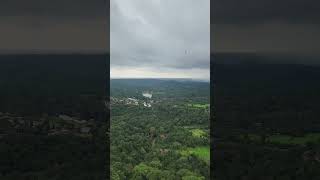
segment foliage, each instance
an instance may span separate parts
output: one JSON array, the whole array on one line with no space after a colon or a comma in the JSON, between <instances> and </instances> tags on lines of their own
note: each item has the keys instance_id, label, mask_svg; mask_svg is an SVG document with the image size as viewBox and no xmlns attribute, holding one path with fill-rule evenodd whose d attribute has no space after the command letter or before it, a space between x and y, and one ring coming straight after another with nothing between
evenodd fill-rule
<instances>
[{"instance_id":1,"label":"foliage","mask_svg":"<svg viewBox=\"0 0 320 180\"><path fill-rule=\"evenodd\" d=\"M214 72L215 83L214 96L214 123L213 130L214 148L213 165L214 179L225 180L234 179L259 180L309 179L318 179L320 175L320 164L319 157L320 152L319 131L320 127L319 116L320 87L316 80L320 78L320 70L319 66L279 63L280 62L293 62L295 57L277 56L273 57L242 53L238 54L230 54L215 54Z\"/></svg>"},{"instance_id":2,"label":"foliage","mask_svg":"<svg viewBox=\"0 0 320 180\"><path fill-rule=\"evenodd\" d=\"M191 131L193 136L196 137L200 138L205 136L207 133L201 129L193 129L189 130Z\"/></svg>"},{"instance_id":3,"label":"foliage","mask_svg":"<svg viewBox=\"0 0 320 180\"><path fill-rule=\"evenodd\" d=\"M206 159L202 159L203 152L197 155L182 155L180 152L185 149L191 149L197 146L204 147L208 150L209 142L208 132L209 126L209 113L208 109L202 108L195 108L187 106L188 103L201 103L206 104L209 100L209 84L199 83L201 82L166 80L111 80L111 112L112 116L111 123L111 159L112 171L118 174L119 179L173 179L171 180L192 178L203 179L209 179L209 165ZM142 92L151 92L153 98L149 99L141 96ZM139 104L125 103L128 98L136 98ZM201 136L193 136L192 129L199 133L196 129L201 130ZM143 106L143 102L151 103L151 107L147 107ZM191 128L185 128L186 126Z\"/></svg>"},{"instance_id":4,"label":"foliage","mask_svg":"<svg viewBox=\"0 0 320 180\"><path fill-rule=\"evenodd\" d=\"M194 155L208 163L209 163L210 159L210 148L208 147L197 147L193 148L188 148L181 151L181 153L183 156L187 156Z\"/></svg>"},{"instance_id":5,"label":"foliage","mask_svg":"<svg viewBox=\"0 0 320 180\"><path fill-rule=\"evenodd\" d=\"M107 123L106 124L107 114L103 103L106 98L106 76L107 54L101 54L59 54L24 54L14 55L0 55L0 154L0 180L26 180L30 179L63 180L91 180L105 179L106 174L107 158L108 151L106 139ZM83 120L93 119L92 136L82 137L72 134L63 134L49 135L49 128L60 114L68 115ZM22 124L12 123L16 116L24 120ZM32 122L41 122L42 124L36 127L31 126ZM68 128L70 124L59 122L63 128ZM4 117L9 115L15 115L15 117Z\"/></svg>"}]
</instances>

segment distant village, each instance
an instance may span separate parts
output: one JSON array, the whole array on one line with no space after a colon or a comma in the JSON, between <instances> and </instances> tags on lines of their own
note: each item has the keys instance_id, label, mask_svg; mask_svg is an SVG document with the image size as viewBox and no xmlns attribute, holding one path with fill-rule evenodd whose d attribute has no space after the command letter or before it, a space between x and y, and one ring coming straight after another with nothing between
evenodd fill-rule
<instances>
[{"instance_id":1,"label":"distant village","mask_svg":"<svg viewBox=\"0 0 320 180\"><path fill-rule=\"evenodd\" d=\"M152 94L148 92L143 92L142 95L147 99L139 99L131 97L127 98L122 98L110 97L111 103L119 103L127 105L134 105L136 106L143 105L144 107L151 108L153 103L155 103L155 101L150 99L152 98Z\"/></svg>"},{"instance_id":2,"label":"distant village","mask_svg":"<svg viewBox=\"0 0 320 180\"><path fill-rule=\"evenodd\" d=\"M1 126L0 133L0 137L7 134L16 133L40 133L38 132L44 133L50 136L66 134L70 134L83 137L92 137L92 131L95 125L94 119L84 120L77 119L77 118L62 114L57 116L49 116L45 114L40 118L28 117L23 117L13 114L0 112L0 120Z\"/></svg>"}]
</instances>

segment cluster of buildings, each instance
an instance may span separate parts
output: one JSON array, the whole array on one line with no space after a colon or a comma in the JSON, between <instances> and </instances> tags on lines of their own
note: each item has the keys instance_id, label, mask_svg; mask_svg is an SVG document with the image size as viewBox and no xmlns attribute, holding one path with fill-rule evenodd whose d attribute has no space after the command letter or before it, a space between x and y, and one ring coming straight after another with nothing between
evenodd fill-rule
<instances>
[{"instance_id":1,"label":"cluster of buildings","mask_svg":"<svg viewBox=\"0 0 320 180\"><path fill-rule=\"evenodd\" d=\"M92 136L92 130L95 124L94 119L86 120L80 120L74 117L66 115L50 116L44 115L40 118L28 117L23 117L8 113L4 113L0 112L0 135L12 133L40 132L44 132L50 135L71 134L81 136L88 137Z\"/></svg>"},{"instance_id":2,"label":"cluster of buildings","mask_svg":"<svg viewBox=\"0 0 320 180\"><path fill-rule=\"evenodd\" d=\"M152 94L148 92L143 92L142 95L145 98L143 99L137 99L132 97L126 98L122 98L110 97L111 103L112 104L119 104L132 105L136 106L143 105L145 107L146 107L150 108L154 102L155 101L151 100L152 96Z\"/></svg>"},{"instance_id":3,"label":"cluster of buildings","mask_svg":"<svg viewBox=\"0 0 320 180\"><path fill-rule=\"evenodd\" d=\"M94 126L94 119L86 120L80 120L76 118L66 115L60 115L56 118L50 118L49 121L49 128L48 135L70 134L81 136L92 136L92 129Z\"/></svg>"},{"instance_id":4,"label":"cluster of buildings","mask_svg":"<svg viewBox=\"0 0 320 180\"><path fill-rule=\"evenodd\" d=\"M113 97L111 97L111 102L114 103L121 103L127 105L132 105L136 106L143 105L145 107L150 107L148 108L152 107L152 103L154 103L154 101L152 100L147 101L145 100L139 100L135 98L125 98L121 99Z\"/></svg>"}]
</instances>

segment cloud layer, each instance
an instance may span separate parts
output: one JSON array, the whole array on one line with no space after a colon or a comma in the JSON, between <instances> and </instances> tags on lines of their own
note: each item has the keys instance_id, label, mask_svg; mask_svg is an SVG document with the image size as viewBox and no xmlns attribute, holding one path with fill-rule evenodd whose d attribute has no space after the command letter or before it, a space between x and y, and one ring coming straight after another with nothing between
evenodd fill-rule
<instances>
[{"instance_id":1,"label":"cloud layer","mask_svg":"<svg viewBox=\"0 0 320 180\"><path fill-rule=\"evenodd\" d=\"M148 75L163 77L163 74L170 74L177 77L194 76L195 78L200 77L209 76L202 72L209 74L210 48L210 9L209 0L149 0L111 0L111 5L110 34L111 68L112 76L117 77L122 76L126 73L128 77L138 75L143 76ZM136 73L132 71L119 72L118 70L131 69L138 69L142 72ZM172 72L176 69L176 73Z\"/></svg>"},{"instance_id":2,"label":"cloud layer","mask_svg":"<svg viewBox=\"0 0 320 180\"><path fill-rule=\"evenodd\" d=\"M108 6L107 1L103 0L29 0L25 1L17 0L2 0L0 3L0 22L1 26L0 31L0 53L12 52L10 53L27 52L35 50L43 53L50 52L71 52L106 52L109 43L108 34L109 30L108 23Z\"/></svg>"},{"instance_id":3,"label":"cloud layer","mask_svg":"<svg viewBox=\"0 0 320 180\"><path fill-rule=\"evenodd\" d=\"M314 0L306 0L304 1L296 0L222 0L215 0L212 5L211 12L212 17L211 21L212 27L211 38L213 44L211 52L251 52L263 54L281 54L305 56L320 57L320 11L318 10L320 6L320 1Z\"/></svg>"},{"instance_id":4,"label":"cloud layer","mask_svg":"<svg viewBox=\"0 0 320 180\"><path fill-rule=\"evenodd\" d=\"M273 22L306 24L307 23L316 24L320 22L320 12L319 14L320 1L314 0L251 0L215 0L213 2L211 12L213 16L212 22L216 24L261 24Z\"/></svg>"}]
</instances>

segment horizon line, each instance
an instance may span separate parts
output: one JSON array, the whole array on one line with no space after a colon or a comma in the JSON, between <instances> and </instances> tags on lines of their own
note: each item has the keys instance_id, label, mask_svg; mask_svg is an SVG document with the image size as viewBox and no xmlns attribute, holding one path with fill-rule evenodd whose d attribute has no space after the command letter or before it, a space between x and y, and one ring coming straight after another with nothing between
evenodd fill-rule
<instances>
[{"instance_id":1,"label":"horizon line","mask_svg":"<svg viewBox=\"0 0 320 180\"><path fill-rule=\"evenodd\" d=\"M168 77L170 78L166 77L110 77L110 80L127 79L150 79L165 80L189 80L204 81L210 81L210 79L200 78L191 78L175 77Z\"/></svg>"},{"instance_id":2,"label":"horizon line","mask_svg":"<svg viewBox=\"0 0 320 180\"><path fill-rule=\"evenodd\" d=\"M108 50L104 49L79 49L75 50L69 49L20 49L14 50L4 49L0 49L0 55L38 55L57 54L98 54L110 54Z\"/></svg>"}]
</instances>

